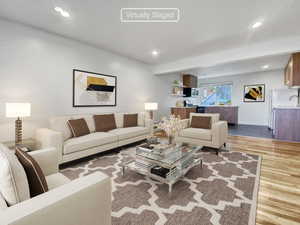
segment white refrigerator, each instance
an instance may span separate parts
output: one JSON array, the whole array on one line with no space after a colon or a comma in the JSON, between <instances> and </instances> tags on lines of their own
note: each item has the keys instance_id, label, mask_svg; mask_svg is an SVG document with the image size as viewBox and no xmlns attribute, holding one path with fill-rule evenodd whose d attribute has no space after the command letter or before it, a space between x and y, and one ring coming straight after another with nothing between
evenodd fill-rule
<instances>
[{"instance_id":1,"label":"white refrigerator","mask_svg":"<svg viewBox=\"0 0 300 225\"><path fill-rule=\"evenodd\" d=\"M273 109L275 107L296 107L297 105L297 98L295 97L290 100L290 97L294 95L298 95L298 90L296 89L291 89L285 88L287 89L275 89L271 90L269 103L269 128L272 129L273 129L274 120Z\"/></svg>"}]
</instances>

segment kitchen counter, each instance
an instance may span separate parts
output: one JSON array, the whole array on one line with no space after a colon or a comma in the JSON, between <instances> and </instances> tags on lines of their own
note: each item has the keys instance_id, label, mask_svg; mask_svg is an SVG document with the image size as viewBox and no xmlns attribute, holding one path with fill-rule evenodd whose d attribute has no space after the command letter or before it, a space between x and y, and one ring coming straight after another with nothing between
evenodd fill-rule
<instances>
[{"instance_id":1,"label":"kitchen counter","mask_svg":"<svg viewBox=\"0 0 300 225\"><path fill-rule=\"evenodd\" d=\"M187 108L187 109L191 108L193 108L191 109L196 108L196 106L192 107L178 107L174 106L176 107L170 107L173 108L183 108L183 109Z\"/></svg>"},{"instance_id":2,"label":"kitchen counter","mask_svg":"<svg viewBox=\"0 0 300 225\"><path fill-rule=\"evenodd\" d=\"M278 110L283 109L300 109L300 107L294 106L277 106L272 108L274 109L272 110L275 110L280 109Z\"/></svg>"},{"instance_id":3,"label":"kitchen counter","mask_svg":"<svg viewBox=\"0 0 300 225\"><path fill-rule=\"evenodd\" d=\"M200 105L199 107L238 107L240 106L228 105L212 105L206 106L202 105L204 106Z\"/></svg>"}]
</instances>

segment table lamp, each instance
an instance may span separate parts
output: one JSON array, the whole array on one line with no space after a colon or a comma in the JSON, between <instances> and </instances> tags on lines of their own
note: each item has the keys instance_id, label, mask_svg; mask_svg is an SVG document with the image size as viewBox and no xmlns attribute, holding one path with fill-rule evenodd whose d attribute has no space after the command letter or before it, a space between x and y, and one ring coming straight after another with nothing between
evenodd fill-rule
<instances>
[{"instance_id":1,"label":"table lamp","mask_svg":"<svg viewBox=\"0 0 300 225\"><path fill-rule=\"evenodd\" d=\"M156 111L158 108L158 103L152 102L147 102L149 103L145 103L145 109L147 112L148 110L150 114L150 118L153 119L153 111Z\"/></svg>"},{"instance_id":2,"label":"table lamp","mask_svg":"<svg viewBox=\"0 0 300 225\"><path fill-rule=\"evenodd\" d=\"M31 113L31 104L29 103L6 103L6 117L13 118L17 118L17 120L15 122L15 141L16 145L18 145L22 143L22 122L21 118L25 117L29 117Z\"/></svg>"}]
</instances>

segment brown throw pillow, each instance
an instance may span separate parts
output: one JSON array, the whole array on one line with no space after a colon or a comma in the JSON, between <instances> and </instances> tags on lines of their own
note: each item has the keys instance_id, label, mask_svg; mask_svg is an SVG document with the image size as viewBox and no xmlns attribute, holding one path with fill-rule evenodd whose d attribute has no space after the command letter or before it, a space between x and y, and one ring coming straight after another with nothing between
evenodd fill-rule
<instances>
[{"instance_id":1,"label":"brown throw pillow","mask_svg":"<svg viewBox=\"0 0 300 225\"><path fill-rule=\"evenodd\" d=\"M211 117L207 116L192 116L191 125L192 128L198 128L207 129L211 129Z\"/></svg>"},{"instance_id":2,"label":"brown throw pillow","mask_svg":"<svg viewBox=\"0 0 300 225\"><path fill-rule=\"evenodd\" d=\"M48 186L46 180L46 179L42 170L38 164L34 159L34 158L27 153L18 148L16 148L16 152L15 153L19 161L22 165L25 171L27 178L29 186L30 192L30 196L33 197L46 192L48 191Z\"/></svg>"},{"instance_id":3,"label":"brown throw pillow","mask_svg":"<svg viewBox=\"0 0 300 225\"><path fill-rule=\"evenodd\" d=\"M138 114L124 114L124 121L123 126L124 128L129 127L134 127L138 126Z\"/></svg>"},{"instance_id":4,"label":"brown throw pillow","mask_svg":"<svg viewBox=\"0 0 300 225\"><path fill-rule=\"evenodd\" d=\"M106 114L102 115L94 115L94 119L95 123L96 132L106 132L111 130L116 129L116 124L114 114Z\"/></svg>"},{"instance_id":5,"label":"brown throw pillow","mask_svg":"<svg viewBox=\"0 0 300 225\"><path fill-rule=\"evenodd\" d=\"M82 118L82 119L67 120L69 121L67 123L70 128L71 132L73 136L74 137L78 137L83 136L91 133L85 120L85 119Z\"/></svg>"}]
</instances>

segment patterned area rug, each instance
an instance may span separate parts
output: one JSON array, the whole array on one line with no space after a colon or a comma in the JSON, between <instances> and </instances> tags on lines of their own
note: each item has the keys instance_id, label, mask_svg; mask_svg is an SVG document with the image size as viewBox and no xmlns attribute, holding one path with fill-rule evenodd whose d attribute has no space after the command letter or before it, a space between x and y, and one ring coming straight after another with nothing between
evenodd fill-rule
<instances>
[{"instance_id":1,"label":"patterned area rug","mask_svg":"<svg viewBox=\"0 0 300 225\"><path fill-rule=\"evenodd\" d=\"M71 179L75 179L92 173L96 171L100 171L109 175L112 179L112 225L161 225L165 224L170 225L250 225L255 224L256 206L260 172L260 157L238 152L221 152L218 157L214 152L204 150L198 153L198 157L203 158L203 170L200 165L193 168L187 173L186 177L174 185L172 195L168 195L168 186L160 183L128 170L123 177L121 173L121 163L131 159L128 153L133 153L136 148L132 147L117 153L111 153L96 157L90 160L81 162L70 166L62 170L62 173Z\"/></svg>"}]
</instances>

